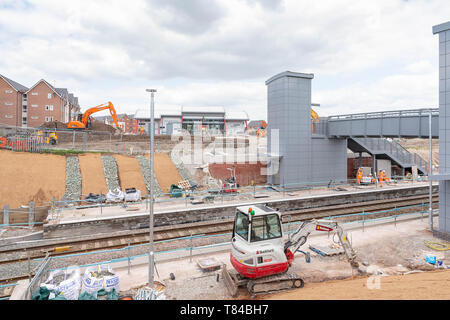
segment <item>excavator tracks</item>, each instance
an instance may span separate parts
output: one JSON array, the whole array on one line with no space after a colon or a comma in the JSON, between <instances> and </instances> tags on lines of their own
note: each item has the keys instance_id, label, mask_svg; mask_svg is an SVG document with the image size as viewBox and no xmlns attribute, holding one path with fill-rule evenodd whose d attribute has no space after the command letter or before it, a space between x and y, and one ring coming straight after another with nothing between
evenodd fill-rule
<instances>
[{"instance_id":1,"label":"excavator tracks","mask_svg":"<svg viewBox=\"0 0 450 320\"><path fill-rule=\"evenodd\" d=\"M247 284L247 288L251 296L254 296L258 294L264 294L283 291L294 289L302 288L304 285L304 281L298 274L294 273L283 273L285 274L271 276L259 279L249 280Z\"/></svg>"}]
</instances>

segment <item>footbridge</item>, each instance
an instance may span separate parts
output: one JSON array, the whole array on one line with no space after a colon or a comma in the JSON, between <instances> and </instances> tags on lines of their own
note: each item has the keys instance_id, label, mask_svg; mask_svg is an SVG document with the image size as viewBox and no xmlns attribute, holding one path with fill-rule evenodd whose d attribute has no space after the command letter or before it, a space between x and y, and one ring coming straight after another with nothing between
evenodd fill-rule
<instances>
[{"instance_id":1,"label":"footbridge","mask_svg":"<svg viewBox=\"0 0 450 320\"><path fill-rule=\"evenodd\" d=\"M370 137L381 138L385 137L412 138L429 138L429 117L431 113L431 133L433 138L439 138L439 108L426 109L404 110L353 114L332 116L322 120L321 129L327 132L320 132L330 138L363 137Z\"/></svg>"},{"instance_id":2,"label":"footbridge","mask_svg":"<svg viewBox=\"0 0 450 320\"><path fill-rule=\"evenodd\" d=\"M313 122L313 138L325 137L329 139L347 139L347 146L352 152L359 153L365 152L371 155L376 159L388 159L402 168L410 168L415 165L421 173L427 174L428 170L428 163L418 155L410 152L397 143L391 138L429 138L429 133L430 114L431 116L431 133L433 138L439 138L439 108L432 108L428 109L403 110L339 115L322 118L317 122Z\"/></svg>"}]
</instances>

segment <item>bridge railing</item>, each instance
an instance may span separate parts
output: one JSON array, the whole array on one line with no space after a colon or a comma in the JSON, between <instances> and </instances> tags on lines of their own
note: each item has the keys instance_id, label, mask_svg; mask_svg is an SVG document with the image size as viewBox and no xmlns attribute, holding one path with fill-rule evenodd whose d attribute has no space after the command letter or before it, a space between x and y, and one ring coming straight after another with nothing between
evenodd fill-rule
<instances>
[{"instance_id":1,"label":"bridge railing","mask_svg":"<svg viewBox=\"0 0 450 320\"><path fill-rule=\"evenodd\" d=\"M341 115L329 116L327 121L357 120L364 119L382 118L401 117L411 117L424 116L428 116L431 111L432 116L439 116L439 108L425 108L423 109L400 110L394 111L373 112L367 113L361 113Z\"/></svg>"},{"instance_id":2,"label":"bridge railing","mask_svg":"<svg viewBox=\"0 0 450 320\"><path fill-rule=\"evenodd\" d=\"M395 141L391 141L385 138L356 138L355 140L360 141L368 148L374 151L383 152L394 157L403 164L417 165L420 169L428 171L428 163L421 157L418 154L410 152L402 146L402 145Z\"/></svg>"}]
</instances>

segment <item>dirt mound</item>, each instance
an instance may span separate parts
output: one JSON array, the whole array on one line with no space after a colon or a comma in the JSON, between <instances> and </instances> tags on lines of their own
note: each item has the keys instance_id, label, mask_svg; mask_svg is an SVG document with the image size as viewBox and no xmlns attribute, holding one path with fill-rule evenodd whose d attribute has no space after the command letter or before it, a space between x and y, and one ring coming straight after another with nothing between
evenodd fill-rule
<instances>
[{"instance_id":1,"label":"dirt mound","mask_svg":"<svg viewBox=\"0 0 450 320\"><path fill-rule=\"evenodd\" d=\"M90 130L95 131L104 131L112 133L115 133L117 129L114 127L110 125L106 124L102 122L93 120L91 123L91 127Z\"/></svg>"},{"instance_id":2,"label":"dirt mound","mask_svg":"<svg viewBox=\"0 0 450 320\"><path fill-rule=\"evenodd\" d=\"M31 201L33 201L40 204L48 200L47 199L45 192L41 189L43 188L39 188L38 192L31 198Z\"/></svg>"},{"instance_id":3,"label":"dirt mound","mask_svg":"<svg viewBox=\"0 0 450 320\"><path fill-rule=\"evenodd\" d=\"M93 131L99 131L115 133L118 129L110 125L106 124L102 122L93 120L91 123L91 127L90 130ZM48 122L44 123L39 127L42 128L47 128L54 129L54 128L62 130L67 129L67 123L63 123L59 121L54 121L52 122Z\"/></svg>"},{"instance_id":4,"label":"dirt mound","mask_svg":"<svg viewBox=\"0 0 450 320\"><path fill-rule=\"evenodd\" d=\"M418 273L405 275L387 276L376 279L371 279L364 277L352 279L327 281L319 283L308 283L304 288L287 292L275 294L263 297L262 299L287 300L325 300L330 299L343 300L371 300L375 299L390 300L430 299L435 300L448 299L450 292L450 286L448 286L450 279L450 271L449 270L438 271Z\"/></svg>"},{"instance_id":5,"label":"dirt mound","mask_svg":"<svg viewBox=\"0 0 450 320\"><path fill-rule=\"evenodd\" d=\"M114 155L118 168L119 179L122 190L124 190L127 188L135 188L141 191L141 195L147 195L147 188L138 162L136 158L122 155Z\"/></svg>"},{"instance_id":6,"label":"dirt mound","mask_svg":"<svg viewBox=\"0 0 450 320\"><path fill-rule=\"evenodd\" d=\"M80 165L80 169L82 178L82 194L85 196L91 193L99 194L101 193L106 194L108 191L106 184L106 180L104 174L103 166L100 154L83 154L78 156L79 161Z\"/></svg>"},{"instance_id":7,"label":"dirt mound","mask_svg":"<svg viewBox=\"0 0 450 320\"><path fill-rule=\"evenodd\" d=\"M164 193L168 193L170 189L171 184L177 185L182 179L182 178L178 171L176 167L170 158L168 154L162 153L154 153L154 167L156 178L161 188ZM146 156L149 158L149 155Z\"/></svg>"},{"instance_id":8,"label":"dirt mound","mask_svg":"<svg viewBox=\"0 0 450 320\"><path fill-rule=\"evenodd\" d=\"M18 208L22 205L28 205L29 201L34 201L36 206L43 205L54 197L57 199L61 198L65 190L65 178L66 160L64 156L41 154L14 152L6 150L0 150L0 162L2 166L0 173L0 208L8 204L11 208Z\"/></svg>"},{"instance_id":9,"label":"dirt mound","mask_svg":"<svg viewBox=\"0 0 450 320\"><path fill-rule=\"evenodd\" d=\"M40 128L46 128L55 129L53 128L64 130L62 129L67 129L67 124L59 121L55 121L51 122L46 122L41 125Z\"/></svg>"}]
</instances>

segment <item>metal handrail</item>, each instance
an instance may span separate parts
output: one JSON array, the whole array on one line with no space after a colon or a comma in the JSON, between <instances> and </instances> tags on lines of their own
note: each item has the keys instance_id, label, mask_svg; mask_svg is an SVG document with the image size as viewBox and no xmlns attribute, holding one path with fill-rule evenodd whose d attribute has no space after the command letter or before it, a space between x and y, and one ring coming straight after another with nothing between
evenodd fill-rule
<instances>
[{"instance_id":1,"label":"metal handrail","mask_svg":"<svg viewBox=\"0 0 450 320\"><path fill-rule=\"evenodd\" d=\"M385 118L396 117L420 116L424 116L430 114L438 116L439 114L439 108L426 108L422 109L414 109L406 110L386 111L379 112L361 113L341 115L329 116L328 121L346 120L361 119Z\"/></svg>"}]
</instances>

